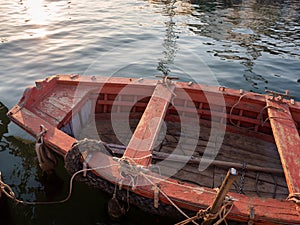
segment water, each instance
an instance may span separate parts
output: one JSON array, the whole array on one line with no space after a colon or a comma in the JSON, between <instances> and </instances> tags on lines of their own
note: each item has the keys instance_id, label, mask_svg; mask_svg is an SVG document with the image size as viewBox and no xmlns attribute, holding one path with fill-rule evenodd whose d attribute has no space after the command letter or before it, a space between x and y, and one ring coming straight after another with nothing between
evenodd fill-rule
<instances>
[{"instance_id":1,"label":"water","mask_svg":"<svg viewBox=\"0 0 300 225\"><path fill-rule=\"evenodd\" d=\"M6 1L0 0L0 103L0 168L4 181L11 185L17 197L27 200L58 200L67 196L69 175L64 170L62 160L56 170L56 175L48 179L43 178L37 164L32 137L7 120L5 114L19 99L26 87L34 84L35 80L59 73L72 73L114 76L152 77L156 74L168 74L175 75L186 81L192 78L202 83L225 86L236 89L243 89L263 93L266 88L282 92L289 88L290 94L300 101L300 1L240 0L223 1L195 0L190 3L180 1L170 2L156 0L146 1L141 0L85 1L72 0L68 1L32 0ZM76 184L71 200L65 204L48 206L30 206L16 205L8 201L1 202L0 224L113 224L172 224L173 221L146 214L133 207L123 221L112 222L106 214L106 202L109 196L89 188L82 184Z\"/></svg>"}]
</instances>

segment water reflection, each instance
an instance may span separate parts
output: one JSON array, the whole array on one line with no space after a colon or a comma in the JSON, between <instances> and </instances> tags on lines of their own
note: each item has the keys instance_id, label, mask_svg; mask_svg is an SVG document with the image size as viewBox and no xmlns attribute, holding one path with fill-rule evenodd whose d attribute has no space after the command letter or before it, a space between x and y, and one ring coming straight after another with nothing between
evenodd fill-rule
<instances>
[{"instance_id":1,"label":"water reflection","mask_svg":"<svg viewBox=\"0 0 300 225\"><path fill-rule=\"evenodd\" d=\"M177 50L178 52L177 40L179 37L178 23L173 19L177 16L189 15L193 12L194 8L189 0L177 1L171 1L151 0L150 2L153 4L158 4L163 6L162 14L169 19L164 22L165 26L165 35L164 40L162 44L163 48L162 56L159 60L157 68L158 71L162 72L163 75L168 75L172 72L173 73L175 72L170 70L174 66L174 60L176 56Z\"/></svg>"},{"instance_id":2,"label":"water reflection","mask_svg":"<svg viewBox=\"0 0 300 225\"><path fill-rule=\"evenodd\" d=\"M178 36L175 31L175 23L173 20L174 15L175 15L174 7L174 3L173 1L169 3L165 2L165 13L168 17L169 19L165 22L166 30L165 29L166 34L162 45L164 48L162 53L163 57L163 58L160 59L158 63L157 70L160 71L166 76L171 72L170 67L173 64L175 56L177 51L176 40Z\"/></svg>"},{"instance_id":3,"label":"water reflection","mask_svg":"<svg viewBox=\"0 0 300 225\"><path fill-rule=\"evenodd\" d=\"M285 1L279 0L275 1L263 0L235 1L233 0L215 1L210 1L194 0L193 3L197 5L193 14L201 22L193 23L193 21L188 24L191 31L198 35L209 37L213 41L204 44L214 46L209 52L222 60L236 61L245 67L244 78L250 83L252 87L257 88L257 82L269 83L262 75L254 72L255 61L264 54L288 56L298 58L300 57L300 23L299 4L292 1ZM223 43L223 45L215 45L215 41Z\"/></svg>"},{"instance_id":4,"label":"water reflection","mask_svg":"<svg viewBox=\"0 0 300 225\"><path fill-rule=\"evenodd\" d=\"M8 133L8 125L10 122L9 118L6 115L8 111L8 109L1 101L0 103L0 141L2 140L4 134ZM4 146L0 145L0 151L4 151L6 147L7 146ZM0 142L1 143L2 145L2 142Z\"/></svg>"},{"instance_id":5,"label":"water reflection","mask_svg":"<svg viewBox=\"0 0 300 225\"><path fill-rule=\"evenodd\" d=\"M292 3L278 4L282 1L260 1L252 0L250 1L239 1L229 4L225 1L197 1L198 6L193 16L198 18L203 23L199 25L190 23L191 30L197 34L199 34L210 37L216 40L227 40L234 41L242 46L245 46L254 48L258 51L267 51L273 54L277 54L290 52L290 54L300 55L300 52L294 51L299 45L300 30L299 25L300 14L298 13L300 8L299 4ZM274 45L280 49L274 51Z\"/></svg>"},{"instance_id":6,"label":"water reflection","mask_svg":"<svg viewBox=\"0 0 300 225\"><path fill-rule=\"evenodd\" d=\"M0 164L4 182L10 185L15 193L17 198L26 196L27 199L31 199L34 198L35 194L34 190L32 188L28 188L33 184L32 175L36 173L36 169L35 156L33 153L34 146L32 142L24 139L9 135L8 135L8 125L10 121L6 115L8 108L1 103L0 118L2 122L1 126L0 141L1 150L4 154L1 154ZM12 163L7 163L7 161L10 162Z\"/></svg>"},{"instance_id":7,"label":"water reflection","mask_svg":"<svg viewBox=\"0 0 300 225\"><path fill-rule=\"evenodd\" d=\"M42 25L43 24L47 24L47 19L50 14L51 13L47 13L47 6L44 2L44 0L24 0L19 3L24 5L24 10L26 11L27 17L26 22L29 22L33 24L38 24Z\"/></svg>"},{"instance_id":8,"label":"water reflection","mask_svg":"<svg viewBox=\"0 0 300 225\"><path fill-rule=\"evenodd\" d=\"M67 9L69 6L69 1L67 2L68 6L66 6L66 2L58 1L34 0L20 0L19 5L22 13L18 17L18 24L24 24L24 30L25 34L29 35L29 37L34 38L44 38L50 34L51 34L51 30L49 26L53 20L58 19L56 18L65 14L64 9ZM66 7L60 7L63 3Z\"/></svg>"},{"instance_id":9,"label":"water reflection","mask_svg":"<svg viewBox=\"0 0 300 225\"><path fill-rule=\"evenodd\" d=\"M184 80L184 74L180 68L184 68L188 73L197 75L200 81L205 83L210 79L199 63L201 56L215 74L220 84L237 89L241 88L263 92L264 86L271 85L279 91L289 89L299 98L300 81L299 77L300 37L299 32L300 26L299 1L225 0L191 0L191 4L186 0L149 0L153 7L149 7L148 1L113 1L108 3L96 1L88 1L34 0L3 1L0 10L3 16L0 37L0 49L3 57L0 57L2 85L0 89L5 102L11 105L17 101L22 90L28 85L32 85L33 80L55 73L82 73L99 55L103 56L95 74L104 75L113 73L116 68L126 68L117 75L128 76L148 76L157 73L176 75ZM38 167L33 142L25 139L22 133L14 131L6 116L7 108L1 104L0 111L0 168L7 183L12 184L17 196L29 200L41 199L64 198L67 191L68 177L65 173L62 161L57 171L58 176L63 178L62 189L59 178L47 179L43 177ZM12 212L19 212L20 224L35 218L35 223L54 224L94 224L102 218L104 209L98 207L103 197L82 186L79 193L75 191L70 204L51 208L35 208L35 213L29 206L25 211L18 208L11 208ZM91 223L78 220L83 215L87 218L94 217ZM60 223L54 221L59 216L66 218L60 218ZM139 62L127 67L128 62ZM74 217L70 223L66 222L70 217ZM93 199L96 206L89 205ZM138 224L145 222L135 223L130 221L125 223ZM69 206L69 214L64 214ZM4 218L0 214L1 224ZM132 217L136 218L136 213Z\"/></svg>"},{"instance_id":10,"label":"water reflection","mask_svg":"<svg viewBox=\"0 0 300 225\"><path fill-rule=\"evenodd\" d=\"M0 151L4 153L0 160L0 170L4 170L2 174L6 183L8 183L13 189L16 195L16 197L25 198L25 200L35 200L38 194L47 199L52 199L60 190L62 182L54 173L50 176L45 176L39 168L35 151L34 142L20 137L9 135L8 128L10 121L6 114L8 112L8 108L0 102ZM11 157L14 164L10 164L6 165L5 157ZM9 154L5 154L6 151Z\"/></svg>"}]
</instances>

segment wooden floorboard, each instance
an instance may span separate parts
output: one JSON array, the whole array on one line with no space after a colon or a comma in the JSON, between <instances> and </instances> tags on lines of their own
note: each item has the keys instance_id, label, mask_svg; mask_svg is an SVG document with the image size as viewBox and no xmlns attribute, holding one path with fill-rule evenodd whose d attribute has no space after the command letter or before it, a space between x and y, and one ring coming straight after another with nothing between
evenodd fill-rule
<instances>
[{"instance_id":1,"label":"wooden floorboard","mask_svg":"<svg viewBox=\"0 0 300 225\"><path fill-rule=\"evenodd\" d=\"M218 160L237 163L246 163L246 167L250 165L254 165L266 168L273 168L282 170L280 159L275 143L271 143L263 141L259 141L255 138L236 134L226 133L219 153L216 159ZM155 166L160 167L160 171L166 175L170 175L181 180L187 181L208 187L218 187L221 183L229 167L210 166L204 171L199 171L197 163L187 164L178 169L178 162L164 161L156 159L156 154L152 155L155 159L150 162ZM274 197L280 199L285 199L289 194L283 172L274 174L270 173L253 171L246 168L245 175L245 184L243 190L246 194L251 196ZM96 124L87 125L85 129L82 130L83 138L101 139L103 142L118 144L123 146L123 153L128 143L133 131L137 125L138 120L134 119L129 121L131 125L131 131L125 129L128 125L128 120L125 119L118 121L118 137L116 136L114 128L109 119L102 115L96 115L97 120ZM162 145L155 148L155 153L158 151L162 153L174 154L174 150L177 146L180 138L180 123L170 122L166 122L167 132L164 136L164 140L160 140ZM202 155L208 141L210 128L201 126L201 140L199 140L198 145L194 151L188 147L192 141L192 135L190 136L186 133L188 139L185 148L182 152L177 152L176 154L191 155L199 159ZM240 176L243 172L241 168L238 168L239 174L236 186L239 187L240 180ZM123 142L117 139L121 137ZM122 152L118 155L122 156ZM237 187L232 191L236 191ZM274 195L274 188L276 191Z\"/></svg>"}]
</instances>

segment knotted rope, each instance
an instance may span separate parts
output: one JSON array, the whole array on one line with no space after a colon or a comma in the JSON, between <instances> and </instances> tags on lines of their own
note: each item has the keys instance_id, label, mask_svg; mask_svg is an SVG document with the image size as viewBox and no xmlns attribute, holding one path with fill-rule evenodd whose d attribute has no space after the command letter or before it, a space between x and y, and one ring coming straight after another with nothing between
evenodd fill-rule
<instances>
[{"instance_id":1,"label":"knotted rope","mask_svg":"<svg viewBox=\"0 0 300 225\"><path fill-rule=\"evenodd\" d=\"M203 220L202 224L203 223L206 221L212 221L218 218L219 216L219 219L215 222L212 224L217 225L218 225L223 222L226 224L227 224L226 220L225 220L228 215L231 211L233 207L233 202L231 198L229 197L227 198L225 198L222 206L216 214L210 213L211 206L206 209L200 209L196 214L196 215L180 222L175 224L176 225L184 225L195 220Z\"/></svg>"}]
</instances>

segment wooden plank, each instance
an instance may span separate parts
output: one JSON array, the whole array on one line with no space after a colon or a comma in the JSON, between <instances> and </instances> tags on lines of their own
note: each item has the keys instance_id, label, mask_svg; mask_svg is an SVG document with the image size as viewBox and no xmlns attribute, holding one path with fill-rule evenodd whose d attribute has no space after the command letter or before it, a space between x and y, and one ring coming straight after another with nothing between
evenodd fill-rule
<instances>
[{"instance_id":1,"label":"wooden plank","mask_svg":"<svg viewBox=\"0 0 300 225\"><path fill-rule=\"evenodd\" d=\"M152 156L152 150L155 146L155 143L157 138L170 101L173 95L174 85L169 84L167 85L160 83L158 83L147 106L139 123L125 151L124 156L125 157L133 159L138 164L146 166L150 164Z\"/></svg>"},{"instance_id":2,"label":"wooden plank","mask_svg":"<svg viewBox=\"0 0 300 225\"><path fill-rule=\"evenodd\" d=\"M198 157L193 157L175 154L170 154L162 152L159 152L154 150L153 153L153 159L160 160L164 160L174 162L178 162L182 163L184 162L192 164L199 164L200 162L200 158ZM252 165L247 164L247 170L252 171L262 172L269 173L281 174L284 172L280 169L267 167L265 165L259 166ZM228 169L232 167L233 167L237 169L242 169L244 165L241 163L232 162L228 161L217 160L215 159L211 164L219 167ZM124 153L125 146L112 144L108 144L111 148L113 153L121 155ZM201 159L205 161L207 159Z\"/></svg>"},{"instance_id":3,"label":"wooden plank","mask_svg":"<svg viewBox=\"0 0 300 225\"><path fill-rule=\"evenodd\" d=\"M35 137L40 133L40 126L43 125L47 130L47 131L44 137L44 143L49 147L58 153L63 156L70 150L72 146L76 141L76 140L55 127L39 117L35 114L25 108L19 109L16 105L9 113L9 117L17 124L30 134Z\"/></svg>"},{"instance_id":4,"label":"wooden plank","mask_svg":"<svg viewBox=\"0 0 300 225\"><path fill-rule=\"evenodd\" d=\"M267 102L268 112L269 117L275 140L281 160L284 172L288 187L290 193L299 193L300 191L300 139L298 131L296 127L288 106L286 103L282 103L278 101L267 99L266 102Z\"/></svg>"},{"instance_id":5,"label":"wooden plank","mask_svg":"<svg viewBox=\"0 0 300 225\"><path fill-rule=\"evenodd\" d=\"M70 108L67 110L61 107L60 108L56 105L52 104L52 102L48 101L48 98L46 98L34 106L32 109L36 109L35 113L36 112L40 111L41 113L39 114L45 115L45 120L48 121L54 120L57 121L56 125L63 120L68 112L72 110Z\"/></svg>"}]
</instances>

